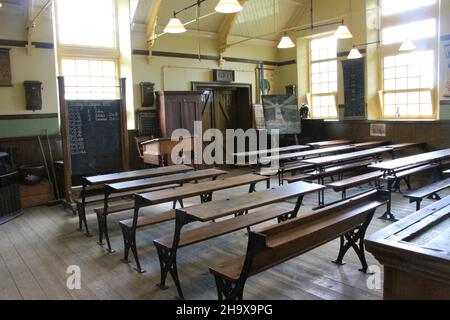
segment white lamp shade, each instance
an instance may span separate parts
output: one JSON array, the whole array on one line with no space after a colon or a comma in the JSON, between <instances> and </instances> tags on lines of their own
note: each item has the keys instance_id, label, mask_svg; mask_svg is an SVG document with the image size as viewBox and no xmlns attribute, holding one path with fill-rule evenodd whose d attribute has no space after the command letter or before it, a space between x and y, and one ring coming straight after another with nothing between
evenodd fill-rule
<instances>
[{"instance_id":1,"label":"white lamp shade","mask_svg":"<svg viewBox=\"0 0 450 320\"><path fill-rule=\"evenodd\" d=\"M347 58L350 60L359 59L363 57L359 50L357 48L353 48L350 52Z\"/></svg>"},{"instance_id":2,"label":"white lamp shade","mask_svg":"<svg viewBox=\"0 0 450 320\"><path fill-rule=\"evenodd\" d=\"M295 47L295 45L289 36L285 35L286 36L283 36L279 43L277 47L280 49L284 49L291 48Z\"/></svg>"},{"instance_id":3,"label":"white lamp shade","mask_svg":"<svg viewBox=\"0 0 450 320\"><path fill-rule=\"evenodd\" d=\"M399 49L399 51L404 52L408 51L412 51L416 50L416 46L410 39L406 39L401 45Z\"/></svg>"},{"instance_id":4,"label":"white lamp shade","mask_svg":"<svg viewBox=\"0 0 450 320\"><path fill-rule=\"evenodd\" d=\"M175 18L171 18L164 30L164 33L168 33L173 34L182 33L186 32L186 30L184 26L178 18L174 17Z\"/></svg>"},{"instance_id":5,"label":"white lamp shade","mask_svg":"<svg viewBox=\"0 0 450 320\"><path fill-rule=\"evenodd\" d=\"M241 4L236 0L220 0L220 1L215 8L215 11L221 13L235 13L240 12L243 8Z\"/></svg>"},{"instance_id":6,"label":"white lamp shade","mask_svg":"<svg viewBox=\"0 0 450 320\"><path fill-rule=\"evenodd\" d=\"M352 34L347 27L348 26L343 25L341 26L339 26L335 33L335 37L338 39L350 39L354 36Z\"/></svg>"}]
</instances>

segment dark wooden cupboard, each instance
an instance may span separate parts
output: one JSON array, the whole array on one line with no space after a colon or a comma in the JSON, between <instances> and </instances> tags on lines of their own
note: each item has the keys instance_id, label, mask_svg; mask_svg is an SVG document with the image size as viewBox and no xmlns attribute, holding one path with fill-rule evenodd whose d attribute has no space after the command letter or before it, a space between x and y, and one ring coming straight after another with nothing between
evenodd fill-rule
<instances>
[{"instance_id":1,"label":"dark wooden cupboard","mask_svg":"<svg viewBox=\"0 0 450 320\"><path fill-rule=\"evenodd\" d=\"M194 121L202 121L202 91L160 91L156 93L157 99L157 104L160 122L161 136L164 137L171 137L174 130L179 129L187 129L194 136Z\"/></svg>"}]
</instances>

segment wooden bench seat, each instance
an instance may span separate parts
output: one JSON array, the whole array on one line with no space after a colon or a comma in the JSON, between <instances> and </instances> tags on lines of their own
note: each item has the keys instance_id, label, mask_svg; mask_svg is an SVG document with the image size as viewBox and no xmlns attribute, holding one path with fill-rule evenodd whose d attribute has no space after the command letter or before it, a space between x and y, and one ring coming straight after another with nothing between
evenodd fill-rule
<instances>
[{"instance_id":1,"label":"wooden bench seat","mask_svg":"<svg viewBox=\"0 0 450 320\"><path fill-rule=\"evenodd\" d=\"M170 221L175 219L175 210L172 210L158 214L154 214L147 216L139 217L137 221L136 226L137 229L145 227L150 226L164 222ZM118 223L123 227L128 228L132 228L133 226L133 219L126 219L128 220L123 220Z\"/></svg>"},{"instance_id":2,"label":"wooden bench seat","mask_svg":"<svg viewBox=\"0 0 450 320\"><path fill-rule=\"evenodd\" d=\"M315 171L311 172L307 172L296 176L294 176L283 179L289 183L310 179L311 180L320 179L331 176L344 173L350 171L366 167L371 164L371 161L358 161L360 162L355 162L339 165L334 166L327 168L322 172ZM309 178L304 178L306 174Z\"/></svg>"},{"instance_id":3,"label":"wooden bench seat","mask_svg":"<svg viewBox=\"0 0 450 320\"><path fill-rule=\"evenodd\" d=\"M346 191L351 188L357 187L374 181L377 181L383 173L380 171L370 172L365 174L352 177L339 181L334 182L327 184L327 187L332 189L337 192L342 192L342 199L346 199Z\"/></svg>"},{"instance_id":4,"label":"wooden bench seat","mask_svg":"<svg viewBox=\"0 0 450 320\"><path fill-rule=\"evenodd\" d=\"M415 165L408 166L406 170L400 171L395 173L395 175L390 175L386 176L382 175L379 179L391 181L398 186L395 189L400 189L400 181L403 180L405 181L408 189L409 190L413 189L411 187L410 176L414 174L430 170L435 169L439 167L439 164L424 164L426 165L413 166Z\"/></svg>"},{"instance_id":5,"label":"wooden bench seat","mask_svg":"<svg viewBox=\"0 0 450 320\"><path fill-rule=\"evenodd\" d=\"M405 196L405 197L409 198L411 203L416 201L416 209L418 212L421 208L421 202L422 202L424 198L434 195L436 195L436 199L440 201L440 197L436 193L445 189L450 188L450 178L446 178L448 179L442 180L437 182L419 189Z\"/></svg>"},{"instance_id":6,"label":"wooden bench seat","mask_svg":"<svg viewBox=\"0 0 450 320\"><path fill-rule=\"evenodd\" d=\"M182 232L178 245L179 248L191 245L217 237L237 231L257 225L280 217L289 215L293 211L293 207L286 204L282 205L278 204L279 205L274 205L243 215L218 222L208 224L204 226L194 229L188 231ZM155 245L164 247L169 250L172 249L173 240L173 236L155 240L154 241Z\"/></svg>"},{"instance_id":7,"label":"wooden bench seat","mask_svg":"<svg viewBox=\"0 0 450 320\"><path fill-rule=\"evenodd\" d=\"M368 267L365 257L363 242L367 228L370 223L377 208L385 205L385 200L380 198L378 191L374 191L315 212L305 217L298 218L254 232L250 232L248 246L246 255L210 268L210 272L215 276L219 299L234 300L242 300L244 288L247 278L262 272L318 247L335 239L341 237L341 248L336 263L342 265L344 256L350 248L354 249L358 256L362 265L361 271L366 272Z\"/></svg>"}]
</instances>

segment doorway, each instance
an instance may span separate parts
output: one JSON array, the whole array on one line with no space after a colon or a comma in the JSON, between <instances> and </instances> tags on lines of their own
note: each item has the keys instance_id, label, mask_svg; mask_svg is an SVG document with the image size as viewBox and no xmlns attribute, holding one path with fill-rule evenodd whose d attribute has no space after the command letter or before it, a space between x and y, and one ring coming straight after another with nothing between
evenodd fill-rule
<instances>
[{"instance_id":1,"label":"doorway","mask_svg":"<svg viewBox=\"0 0 450 320\"><path fill-rule=\"evenodd\" d=\"M227 84L212 82L192 82L192 90L197 91L203 91L204 95L202 110L203 133L210 129L216 129L220 130L226 139L226 129L242 129L245 131L253 127L252 120L252 88L250 84ZM224 149L226 145L226 141L224 141ZM225 155L226 150L223 151Z\"/></svg>"}]
</instances>

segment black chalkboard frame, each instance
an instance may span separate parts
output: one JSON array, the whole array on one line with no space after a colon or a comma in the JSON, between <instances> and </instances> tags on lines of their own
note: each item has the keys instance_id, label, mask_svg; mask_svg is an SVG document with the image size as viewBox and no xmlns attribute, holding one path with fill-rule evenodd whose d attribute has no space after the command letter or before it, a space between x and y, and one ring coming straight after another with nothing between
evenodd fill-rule
<instances>
[{"instance_id":1,"label":"black chalkboard frame","mask_svg":"<svg viewBox=\"0 0 450 320\"><path fill-rule=\"evenodd\" d=\"M366 76L365 66L366 68L365 57L353 60L343 60L342 65L344 81L344 95L345 99L343 119L346 120L367 120L367 112L366 89ZM352 94L352 90L357 90L361 90L360 97L359 106L360 112L355 114L355 106L351 104L355 98ZM359 77L360 84L357 84L358 88L353 88L347 85L351 81L350 77ZM359 73L355 70L355 66L360 67Z\"/></svg>"},{"instance_id":2,"label":"black chalkboard frame","mask_svg":"<svg viewBox=\"0 0 450 320\"><path fill-rule=\"evenodd\" d=\"M64 184L66 200L69 204L73 204L74 195L81 190L81 186L73 186L72 161L70 150L69 115L65 98L65 86L64 77L61 76L57 78L58 82L60 111L61 129L64 169ZM126 92L126 78L121 78L119 83L120 93L120 97L119 101L120 107L120 116L121 138L122 171L129 171L129 145L127 123Z\"/></svg>"}]
</instances>

